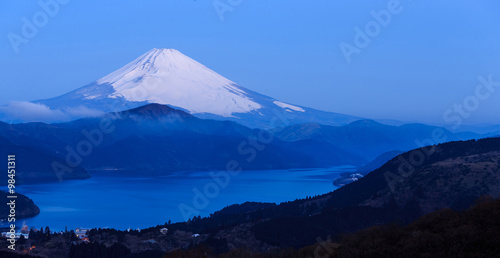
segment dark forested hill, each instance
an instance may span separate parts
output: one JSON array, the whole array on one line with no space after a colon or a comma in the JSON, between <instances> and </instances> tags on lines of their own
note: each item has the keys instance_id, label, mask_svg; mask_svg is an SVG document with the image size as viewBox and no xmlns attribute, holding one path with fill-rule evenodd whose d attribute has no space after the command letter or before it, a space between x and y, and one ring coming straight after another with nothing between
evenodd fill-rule
<instances>
[{"instance_id":1,"label":"dark forested hill","mask_svg":"<svg viewBox=\"0 0 500 258\"><path fill-rule=\"evenodd\" d=\"M339 257L481 257L500 257L500 238L498 234L500 227L500 199L495 200L481 200L470 209L463 212L457 212L450 209L443 209L424 216L412 223L403 227L396 225L387 225L373 227L354 234L345 236L337 245L331 245L332 249L328 257L334 258Z\"/></svg>"},{"instance_id":2,"label":"dark forested hill","mask_svg":"<svg viewBox=\"0 0 500 258\"><path fill-rule=\"evenodd\" d=\"M16 193L17 198L15 200L16 205L15 210L16 219L27 218L32 217L40 213L39 207L35 205L33 201L27 197L21 194ZM10 206L4 205L10 201L6 196L11 195L4 191L0 191L0 195L2 200L6 203L0 206L0 219L2 220L7 219L10 212Z\"/></svg>"},{"instance_id":3,"label":"dark forested hill","mask_svg":"<svg viewBox=\"0 0 500 258\"><path fill-rule=\"evenodd\" d=\"M258 241L275 246L289 246L300 247L314 243L318 237L337 236L372 226L391 222L408 223L421 216L440 209L447 208L462 210L471 206L480 196L491 196L497 198L500 194L500 138L491 138L487 139L453 142L418 149L401 154L361 179L325 195L275 205L265 204L245 204L238 214L231 214L231 219L225 218L226 210L216 213L208 218L197 219L186 223L175 224L169 227L191 231L224 234L244 225L251 225L250 229ZM232 206L230 210L239 210Z\"/></svg>"},{"instance_id":4,"label":"dark forested hill","mask_svg":"<svg viewBox=\"0 0 500 258\"><path fill-rule=\"evenodd\" d=\"M6 138L0 136L0 156L5 158L9 155L16 155L16 184L28 184L78 179L85 179L90 177L86 170L81 166L74 167L67 171L55 170L53 166L54 163L61 164L67 164L63 157L54 151L32 146L20 146L14 144ZM0 185L7 185L7 173L4 173L0 178Z\"/></svg>"}]
</instances>

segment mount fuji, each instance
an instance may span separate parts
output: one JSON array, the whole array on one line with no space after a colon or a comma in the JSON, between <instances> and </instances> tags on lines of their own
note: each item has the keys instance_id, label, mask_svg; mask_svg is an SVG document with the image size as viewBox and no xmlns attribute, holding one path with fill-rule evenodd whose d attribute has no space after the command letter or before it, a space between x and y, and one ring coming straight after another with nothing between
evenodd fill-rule
<instances>
[{"instance_id":1,"label":"mount fuji","mask_svg":"<svg viewBox=\"0 0 500 258\"><path fill-rule=\"evenodd\" d=\"M278 117L283 123L279 126L302 123L316 123L339 126L361 119L357 117L322 111L296 105L289 104L244 88L176 50L172 49L158 49L154 48L128 64L104 77L73 91L55 98L33 101L54 110L75 110L83 108L103 112L113 112L126 110L152 103L163 104L182 110L200 118L204 118L220 120L230 120L252 128L268 128L278 126L275 122ZM70 118L79 118L77 113Z\"/></svg>"}]
</instances>

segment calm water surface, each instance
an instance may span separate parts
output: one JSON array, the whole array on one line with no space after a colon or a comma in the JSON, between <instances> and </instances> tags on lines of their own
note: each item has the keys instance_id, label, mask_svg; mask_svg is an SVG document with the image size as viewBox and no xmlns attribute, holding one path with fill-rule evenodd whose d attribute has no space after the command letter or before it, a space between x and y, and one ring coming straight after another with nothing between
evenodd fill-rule
<instances>
[{"instance_id":1,"label":"calm water surface","mask_svg":"<svg viewBox=\"0 0 500 258\"><path fill-rule=\"evenodd\" d=\"M27 195L40 207L41 213L36 217L24 220L29 226L38 228L48 226L53 230L73 229L77 227L109 227L118 229L137 228L144 228L162 224L169 220L173 222L184 221L184 217L179 208L180 203L199 211L199 215L206 216L229 205L242 203L247 201L266 202L273 202L277 203L326 193L336 189L331 182L343 172L354 171L354 167L344 166L325 169L242 171L240 175L231 176L229 182L226 187L214 188L214 180L210 177L209 172L186 172L157 177L139 177L120 175L116 172L93 172L91 179L67 181L56 183L36 185L22 185L17 187L17 192ZM203 193L208 185L208 193L204 202L196 197L197 206L192 202L198 190Z\"/></svg>"}]
</instances>

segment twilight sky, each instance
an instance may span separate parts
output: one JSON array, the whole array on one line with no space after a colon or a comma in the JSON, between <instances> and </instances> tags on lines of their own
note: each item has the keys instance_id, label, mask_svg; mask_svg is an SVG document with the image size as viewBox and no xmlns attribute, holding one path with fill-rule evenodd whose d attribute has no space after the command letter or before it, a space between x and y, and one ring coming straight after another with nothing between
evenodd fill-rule
<instances>
[{"instance_id":1,"label":"twilight sky","mask_svg":"<svg viewBox=\"0 0 500 258\"><path fill-rule=\"evenodd\" d=\"M366 117L445 124L459 115L464 123L500 123L500 1L478 1L384 0L379 1L283 0L161 0L140 1L122 0L97 1L53 0L28 1L7 0L0 2L0 63L1 83L0 106L12 101L27 101L58 96L98 79L119 68L152 48L175 48L242 86L289 103L335 112ZM36 26L35 31L27 29L26 21Z\"/></svg>"}]
</instances>

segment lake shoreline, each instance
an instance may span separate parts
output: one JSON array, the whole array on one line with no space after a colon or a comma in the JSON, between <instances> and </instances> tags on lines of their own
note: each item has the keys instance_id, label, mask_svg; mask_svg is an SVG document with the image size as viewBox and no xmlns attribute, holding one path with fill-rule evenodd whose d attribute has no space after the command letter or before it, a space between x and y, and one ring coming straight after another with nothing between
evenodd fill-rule
<instances>
[{"instance_id":1,"label":"lake shoreline","mask_svg":"<svg viewBox=\"0 0 500 258\"><path fill-rule=\"evenodd\" d=\"M41 211L39 215L19 221L22 225L24 220L30 227L38 228L48 226L55 231L64 231L66 227L71 230L77 227L100 228L114 228L120 230L142 228L147 228L165 223L170 220L174 222L180 222L185 221L179 209L179 205L183 204L193 206L193 199L196 195L196 190L203 192L204 187L214 182L209 171L196 171L172 173L168 175L149 177L141 175L139 178L136 171L134 178L128 174L117 175L115 171L89 171L92 177L84 180L73 180L60 183L33 185L21 185L18 190L33 199ZM248 202L278 203L326 193L337 189L332 184L333 180L343 172L352 171L356 168L349 165L330 168L306 169L268 170L247 171L236 176L231 177L227 187L221 188L216 197L210 199L207 205L197 211L203 217L232 204ZM255 189L266 189L266 191L255 191ZM287 177L282 177L285 172Z\"/></svg>"}]
</instances>

